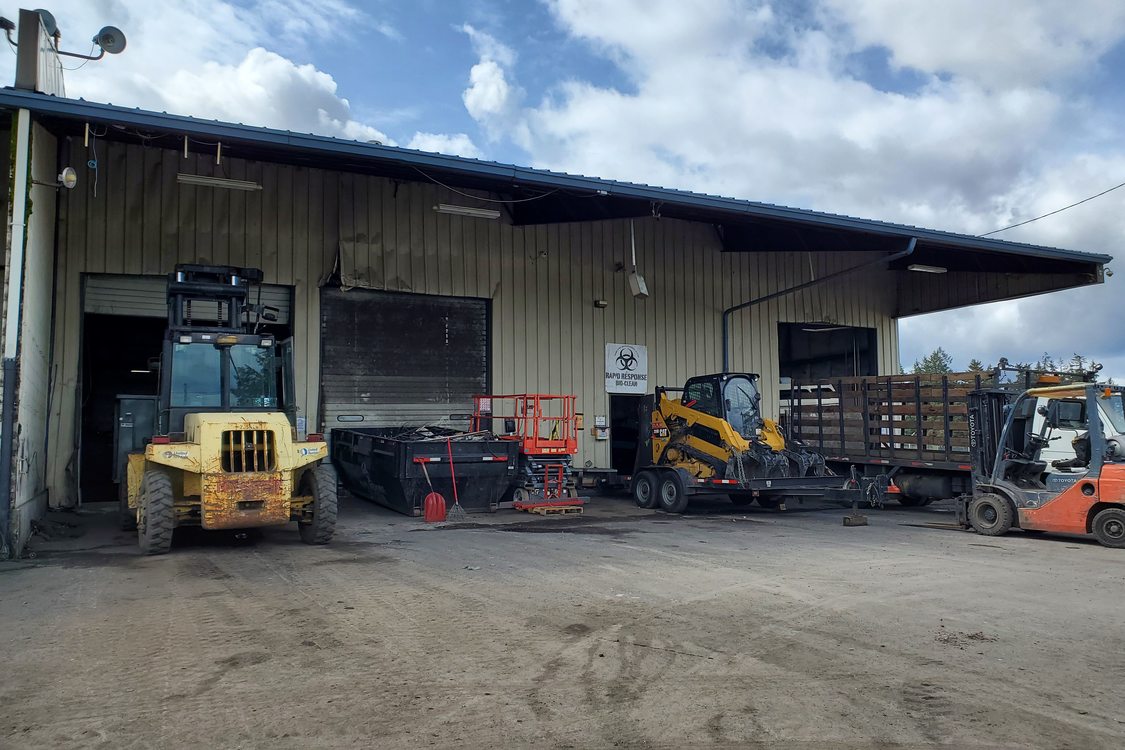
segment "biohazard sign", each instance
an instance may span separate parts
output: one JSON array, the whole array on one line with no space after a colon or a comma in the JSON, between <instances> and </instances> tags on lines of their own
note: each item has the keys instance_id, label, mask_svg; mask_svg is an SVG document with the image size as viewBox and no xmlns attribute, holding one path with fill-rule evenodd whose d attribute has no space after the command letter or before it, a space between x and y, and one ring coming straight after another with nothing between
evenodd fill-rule
<instances>
[{"instance_id":1,"label":"biohazard sign","mask_svg":"<svg viewBox=\"0 0 1125 750\"><path fill-rule=\"evenodd\" d=\"M641 395L647 393L648 367L647 347L640 345L611 343L606 345L605 367L606 393Z\"/></svg>"}]
</instances>

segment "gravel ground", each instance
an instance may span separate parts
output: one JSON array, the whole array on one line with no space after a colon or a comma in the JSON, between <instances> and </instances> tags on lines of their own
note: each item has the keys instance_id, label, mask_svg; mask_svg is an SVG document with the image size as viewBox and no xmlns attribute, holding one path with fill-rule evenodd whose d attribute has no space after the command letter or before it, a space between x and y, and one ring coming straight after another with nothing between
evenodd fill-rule
<instances>
[{"instance_id":1,"label":"gravel ground","mask_svg":"<svg viewBox=\"0 0 1125 750\"><path fill-rule=\"evenodd\" d=\"M575 747L905 747L1120 748L1125 741L1125 555L1084 540L1019 535L991 538L923 526L951 518L941 507L872 511L870 527L843 528L841 511L737 509L717 503L680 518L639 511L623 499L598 499L581 519L490 518L479 528L435 529L355 500L343 507L337 540L323 549L301 545L292 526L243 541L224 535L179 533L172 554L148 559L137 554L131 536L115 530L109 507L53 517L54 540L36 542L37 558L0 565L0 746L7 747Z\"/></svg>"}]
</instances>

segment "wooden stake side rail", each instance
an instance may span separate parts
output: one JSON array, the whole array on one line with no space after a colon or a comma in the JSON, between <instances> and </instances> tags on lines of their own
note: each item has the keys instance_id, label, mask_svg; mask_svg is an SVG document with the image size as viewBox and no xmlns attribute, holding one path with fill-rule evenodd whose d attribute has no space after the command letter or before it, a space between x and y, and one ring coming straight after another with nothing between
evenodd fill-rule
<instances>
[{"instance_id":1,"label":"wooden stake side rail","mask_svg":"<svg viewBox=\"0 0 1125 750\"><path fill-rule=\"evenodd\" d=\"M969 459L968 393L987 384L988 375L979 373L953 373L946 375L908 375L838 378L791 383L789 399L782 406L782 423L790 437L818 450L825 455L859 463L869 460L873 463L902 465L947 464L946 468L961 468Z\"/></svg>"}]
</instances>

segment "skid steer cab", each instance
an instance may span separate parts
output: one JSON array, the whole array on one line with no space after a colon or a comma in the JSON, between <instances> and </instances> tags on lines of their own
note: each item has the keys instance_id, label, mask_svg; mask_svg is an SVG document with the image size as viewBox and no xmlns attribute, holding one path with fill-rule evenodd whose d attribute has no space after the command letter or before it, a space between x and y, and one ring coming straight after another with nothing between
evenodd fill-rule
<instances>
[{"instance_id":1,"label":"skid steer cab","mask_svg":"<svg viewBox=\"0 0 1125 750\"><path fill-rule=\"evenodd\" d=\"M867 492L853 472L849 477L838 476L825 466L823 457L796 441L786 441L775 421L762 416L757 374L724 373L693 377L681 388L660 387L642 402L641 424L651 426L639 444L632 484L634 500L641 508L656 508L673 513L684 513L693 497L727 495L736 506L755 502L766 508L782 507L788 498L806 498L848 503L864 500Z\"/></svg>"},{"instance_id":2,"label":"skid steer cab","mask_svg":"<svg viewBox=\"0 0 1125 750\"><path fill-rule=\"evenodd\" d=\"M263 323L276 319L276 310L250 301L250 287L263 277L256 269L182 265L170 276L168 286L169 318L161 357L157 428L144 450L127 454L126 472L119 489L123 524L136 527L140 549L150 555L170 551L174 528L191 525L211 530L245 529L297 523L301 539L310 544L327 544L334 532L337 512L336 477L327 459L327 445L319 434L299 441L291 419L293 362L289 342L278 343L272 334L262 331Z\"/></svg>"},{"instance_id":3,"label":"skid steer cab","mask_svg":"<svg viewBox=\"0 0 1125 750\"><path fill-rule=\"evenodd\" d=\"M1121 387L1085 383L1066 386L1034 388L1018 394L996 389L976 391L969 396L970 447L973 476L973 495L960 498L956 508L961 526L995 537L1015 528L1028 532L1051 532L1093 536L1106 547L1125 548L1125 392ZM1082 427L1072 440L1074 457L1054 461L1051 467L1041 459L1042 450L1059 437L1052 435L1061 425Z\"/></svg>"}]
</instances>

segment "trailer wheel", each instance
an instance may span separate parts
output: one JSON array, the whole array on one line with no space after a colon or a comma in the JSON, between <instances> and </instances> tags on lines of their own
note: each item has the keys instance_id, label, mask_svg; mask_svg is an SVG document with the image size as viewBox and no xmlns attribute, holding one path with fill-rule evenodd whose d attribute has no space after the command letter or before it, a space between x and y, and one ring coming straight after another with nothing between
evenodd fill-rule
<instances>
[{"instance_id":1,"label":"trailer wheel","mask_svg":"<svg viewBox=\"0 0 1125 750\"><path fill-rule=\"evenodd\" d=\"M1012 528L1014 517L1013 508L1007 499L992 493L987 493L974 498L970 503L968 509L968 519L974 530L981 534L989 536L998 536L1006 533Z\"/></svg>"},{"instance_id":2,"label":"trailer wheel","mask_svg":"<svg viewBox=\"0 0 1125 750\"><path fill-rule=\"evenodd\" d=\"M298 522L301 541L307 544L323 545L329 543L334 533L338 509L336 473L330 464L322 463L303 474L301 481L301 493L313 496L311 520Z\"/></svg>"},{"instance_id":3,"label":"trailer wheel","mask_svg":"<svg viewBox=\"0 0 1125 750\"><path fill-rule=\"evenodd\" d=\"M1125 548L1125 510L1114 507L1103 509L1095 515L1092 524L1092 531L1099 542L1106 547L1117 548Z\"/></svg>"},{"instance_id":4,"label":"trailer wheel","mask_svg":"<svg viewBox=\"0 0 1125 750\"><path fill-rule=\"evenodd\" d=\"M656 507L657 501L658 484L656 476L654 472L645 470L638 473L633 480L633 497L638 507L646 509L651 509Z\"/></svg>"},{"instance_id":5,"label":"trailer wheel","mask_svg":"<svg viewBox=\"0 0 1125 750\"><path fill-rule=\"evenodd\" d=\"M139 519L137 524L138 544L143 553L149 555L165 554L170 550L175 522L174 497L171 480L166 474L154 471L145 472L142 481L139 502Z\"/></svg>"},{"instance_id":6,"label":"trailer wheel","mask_svg":"<svg viewBox=\"0 0 1125 750\"><path fill-rule=\"evenodd\" d=\"M671 471L663 474L660 479L659 494L659 500L661 509L669 513L681 514L686 510L689 499L680 476L677 472Z\"/></svg>"}]
</instances>

